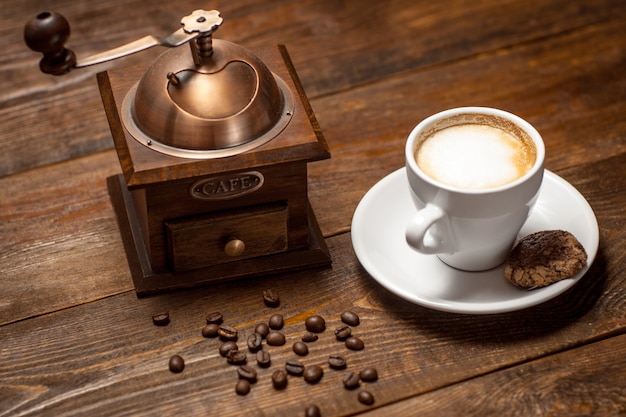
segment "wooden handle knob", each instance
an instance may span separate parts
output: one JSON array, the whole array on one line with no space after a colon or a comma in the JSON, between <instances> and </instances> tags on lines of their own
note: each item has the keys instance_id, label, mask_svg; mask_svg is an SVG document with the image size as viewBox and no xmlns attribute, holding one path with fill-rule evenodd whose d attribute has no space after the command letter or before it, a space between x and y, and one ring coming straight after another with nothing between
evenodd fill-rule
<instances>
[{"instance_id":1,"label":"wooden handle knob","mask_svg":"<svg viewBox=\"0 0 626 417\"><path fill-rule=\"evenodd\" d=\"M61 75L70 71L76 65L76 54L64 46L70 35L70 27L68 22L63 15L53 12L41 12L25 24L24 32L24 39L28 47L34 51L43 53L44 55L40 62L40 68L42 72L54 75Z\"/></svg>"},{"instance_id":2,"label":"wooden handle knob","mask_svg":"<svg viewBox=\"0 0 626 417\"><path fill-rule=\"evenodd\" d=\"M224 250L227 255L231 257L235 257L239 256L244 253L245 248L245 244L243 241L236 238L231 238L227 243Z\"/></svg>"}]
</instances>

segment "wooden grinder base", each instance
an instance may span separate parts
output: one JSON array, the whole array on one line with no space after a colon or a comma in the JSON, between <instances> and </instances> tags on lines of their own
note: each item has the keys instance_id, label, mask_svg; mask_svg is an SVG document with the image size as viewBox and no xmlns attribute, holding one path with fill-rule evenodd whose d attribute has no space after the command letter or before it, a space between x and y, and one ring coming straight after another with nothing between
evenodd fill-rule
<instances>
[{"instance_id":1,"label":"wooden grinder base","mask_svg":"<svg viewBox=\"0 0 626 417\"><path fill-rule=\"evenodd\" d=\"M117 218L132 277L136 291L139 296L175 289L187 288L205 284L238 278L258 276L307 268L330 266L331 258L313 212L309 206L309 248L256 258L245 261L239 261L178 273L156 273L152 270L133 202L125 183L124 176L120 174L107 178L108 189Z\"/></svg>"}]
</instances>

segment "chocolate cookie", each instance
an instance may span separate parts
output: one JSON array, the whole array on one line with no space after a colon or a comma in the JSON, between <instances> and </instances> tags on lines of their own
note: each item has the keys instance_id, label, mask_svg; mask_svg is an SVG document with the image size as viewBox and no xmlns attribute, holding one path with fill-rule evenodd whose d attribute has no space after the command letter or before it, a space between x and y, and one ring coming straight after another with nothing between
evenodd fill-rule
<instances>
[{"instance_id":1,"label":"chocolate cookie","mask_svg":"<svg viewBox=\"0 0 626 417\"><path fill-rule=\"evenodd\" d=\"M587 260L587 255L584 248L576 238L571 233L560 230L550 230L537 232L529 235L520 240L509 255L505 263L505 278L516 286L524 288L543 287L573 276L583 269Z\"/></svg>"}]
</instances>

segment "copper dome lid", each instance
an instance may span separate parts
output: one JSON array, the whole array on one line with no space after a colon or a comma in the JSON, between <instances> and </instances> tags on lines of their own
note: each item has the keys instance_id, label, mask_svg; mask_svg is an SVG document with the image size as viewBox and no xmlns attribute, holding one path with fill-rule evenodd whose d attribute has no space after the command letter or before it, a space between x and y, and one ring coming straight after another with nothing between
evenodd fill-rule
<instances>
[{"instance_id":1,"label":"copper dome lid","mask_svg":"<svg viewBox=\"0 0 626 417\"><path fill-rule=\"evenodd\" d=\"M293 110L293 100L289 90L281 79L270 71L261 60L245 48L231 42L212 38L210 33L189 42L190 48L180 47L170 49L157 58L138 83L129 92L124 101L122 118L125 126L132 136L141 143L163 153L181 157L198 158L222 157L239 153L258 146L272 139L289 123ZM197 16L195 11L191 17L199 22L207 19L206 15Z\"/></svg>"}]
</instances>

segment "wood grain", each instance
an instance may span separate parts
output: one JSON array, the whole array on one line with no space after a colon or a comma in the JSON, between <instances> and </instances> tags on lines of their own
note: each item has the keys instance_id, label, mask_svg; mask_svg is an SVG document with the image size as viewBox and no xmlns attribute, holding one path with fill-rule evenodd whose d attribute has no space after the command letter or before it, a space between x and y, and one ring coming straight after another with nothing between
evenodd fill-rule
<instances>
[{"instance_id":1,"label":"wood grain","mask_svg":"<svg viewBox=\"0 0 626 417\"><path fill-rule=\"evenodd\" d=\"M626 11L624 3L608 0L560 1L531 3L518 1L496 2L484 0L467 4L462 0L438 2L403 0L380 2L345 1L339 8L333 0L283 1L260 5L255 2L209 2L205 7L219 9L227 20L217 35L249 48L286 43L308 96L312 98L366 84L419 68L427 69L468 57L476 56L599 25L610 19L620 22ZM180 18L199 6L191 1L148 3L141 1L93 1L87 6L79 1L39 2L35 5L18 0L11 0L4 3L1 36L7 40L3 55L3 76L0 80L0 119L12 121L11 129L0 130L0 176L110 148L112 143L101 107L95 81L95 73L114 66L126 66L151 61L162 49L158 48L127 59L122 63L111 63L74 72L64 77L53 77L38 73L38 55L25 47L21 38L24 23L42 9L54 9L69 18L73 33L68 44L81 57L115 47L148 34L163 35L171 33ZM586 50L602 56L596 49L606 44L601 42ZM32 136L37 136L37 146L32 146ZM38 109L32 112L33 101Z\"/></svg>"},{"instance_id":2,"label":"wood grain","mask_svg":"<svg viewBox=\"0 0 626 417\"><path fill-rule=\"evenodd\" d=\"M625 412L626 246L625 212L626 164L626 73L626 2L613 0L447 1L274 0L211 1L200 6L188 0L156 3L143 0L43 0L38 2L11 0L3 2L0 30L3 47L0 89L0 416L147 415L301 416L307 404L318 403L325 417L347 415L621 415ZM95 73L118 65L114 63L55 78L37 72L38 57L22 44L22 24L42 8L55 9L69 17L73 32L69 45L82 57L149 34L169 34L180 17L199 7L220 9L227 21L216 35L251 48L285 43L331 151L332 159L308 164L308 196L333 257L333 267L266 276L142 298L136 296L104 178L121 172L97 89ZM404 164L403 147L408 132L424 117L443 109L463 105L487 105L515 112L539 128L547 147L546 167L574 185L591 204L599 222L600 250L588 273L577 285L555 299L523 311L485 316L469 316L438 312L405 302L383 289L362 268L353 251L349 233L353 211L370 186ZM271 348L273 366L261 370L249 396L235 395L236 369L217 354L218 341L200 336L206 313L221 310L229 324L240 330L240 347L255 324L280 311L286 318L287 345ZM324 367L324 378L314 386L292 377L286 391L275 392L268 377L294 355L290 345L304 333L304 319L318 313L327 319L327 328L302 361ZM361 384L376 397L371 408L356 401L357 392L343 389L340 379L347 372L375 365L380 376L377 382ZM346 309L360 314L361 324L352 331L366 342L363 351L348 351L332 334ZM268 287L280 293L281 305L276 310L264 306L261 294ZM349 369L335 372L326 363L329 354L345 354ZM181 354L188 364L181 374L170 373L166 363L173 354ZM160 51L156 49L124 61L125 66L151 61ZM151 316L169 310L173 321L166 327L153 326Z\"/></svg>"},{"instance_id":3,"label":"wood grain","mask_svg":"<svg viewBox=\"0 0 626 417\"><path fill-rule=\"evenodd\" d=\"M377 407L403 400L408 394L398 386L411 386L410 396L428 392L465 380L622 332L626 323L622 250L626 236L612 232L621 221L618 209L603 211L602 206L616 207L606 197L618 198L625 177L615 168L624 164L624 154L601 164L593 164L561 173L581 190L590 192L589 199L599 218L603 246L588 276L571 290L552 301L524 311L494 316L466 316L435 312L403 302L380 288L357 264L347 234L328 239L335 263L331 270L296 273L243 281L238 286L222 285L140 299L129 292L0 328L4 352L12 352L13 362L0 365L3 384L0 391L11 400L9 409L13 414L34 415L43 407L54 414L91 412L100 415L120 415L133 404L141 404L141 409L133 408L133 415L181 408L190 414L219 411L220 415L236 415L244 409L254 415L262 415L270 410L277 415L293 415L312 400L325 405L325 415L339 415L361 408L351 391L344 391L337 376L327 369L323 382L313 387L294 379L285 393L275 393L268 380L270 372L264 372L250 395L242 399L234 394L234 370L216 353L217 341L202 339L199 333L205 313L219 309L243 334L275 312L262 305L261 290L271 287L281 295L280 311L287 319L286 333L291 344L303 333L303 319L317 312L328 319L328 329L314 346L306 362L323 364L327 355L343 352L354 370L370 365L379 368L380 380L366 386L375 394ZM334 340L331 330L339 323L338 314L351 308L361 316L362 324L354 331L367 342L363 352L349 352ZM178 377L165 370L168 357L179 352L187 359L188 368ZM167 328L155 328L150 321L152 313L168 309L173 321ZM275 367L292 357L288 346L274 350ZM608 362L601 361L587 373L602 373ZM621 394L612 391L596 400L599 404ZM614 364L607 372L620 372ZM600 180L602 187L592 186Z\"/></svg>"},{"instance_id":4,"label":"wood grain","mask_svg":"<svg viewBox=\"0 0 626 417\"><path fill-rule=\"evenodd\" d=\"M319 403L325 415L342 415L366 408L356 401L356 392L345 390L340 381L345 372L371 366L378 368L379 381L362 385L375 395L377 407L559 351L621 332L626 322L624 300L616 304L602 293L619 292L621 283L611 279L593 281L603 266L597 263L586 279L562 296L544 304L521 312L487 316L470 316L436 312L404 302L384 290L364 273L351 250L347 234L328 239L335 263L332 269L286 274L240 282L237 286L222 284L211 287L138 299L131 293L122 294L0 328L4 352L11 352L11 360L0 363L0 372L3 376L0 391L14 393L5 404L11 415L35 415L44 410L55 415L91 413L95 415L123 415L131 409L133 415L170 414L176 410L191 415L211 414L230 415L295 415L311 402ZM272 368L260 370L259 380L247 397L239 397L234 393L235 368L218 355L219 340L202 338L200 332L205 315L212 311L220 311L225 317L225 323L239 329L242 349L255 324L275 313L284 314L287 345L280 347L267 347L273 358ZM320 384L308 385L299 378L290 378L288 389L279 393L272 388L269 375L294 356L290 346L305 332L304 319L314 313L326 318L327 328L318 341L310 343L310 354L301 359L305 364L318 364L324 367L325 375ZM360 315L361 324L352 331L364 340L366 348L361 351L350 351L334 337L333 330L340 322L339 315L348 309ZM167 370L167 361L172 354L181 354L188 364L183 374L173 374ZM347 371L333 371L325 364L330 354L344 354L349 364ZM281 306L271 310L263 304L262 291L268 287L280 294ZM167 327L155 327L151 321L152 313L169 310L171 322Z\"/></svg>"},{"instance_id":5,"label":"wood grain","mask_svg":"<svg viewBox=\"0 0 626 417\"><path fill-rule=\"evenodd\" d=\"M53 165L0 179L0 263L2 267L0 320L2 324L70 306L133 289L115 217L106 189L105 177L120 172L113 150L87 157L75 159L66 165Z\"/></svg>"},{"instance_id":6,"label":"wood grain","mask_svg":"<svg viewBox=\"0 0 626 417\"><path fill-rule=\"evenodd\" d=\"M395 415L409 415L417 413L422 416L462 415L466 416L507 415L542 416L617 416L626 413L626 357L622 354L626 349L626 334L510 368L479 378L460 383L448 388L443 388L394 405L362 414L368 417ZM472 395L472 393L484 393L487 395Z\"/></svg>"}]
</instances>

